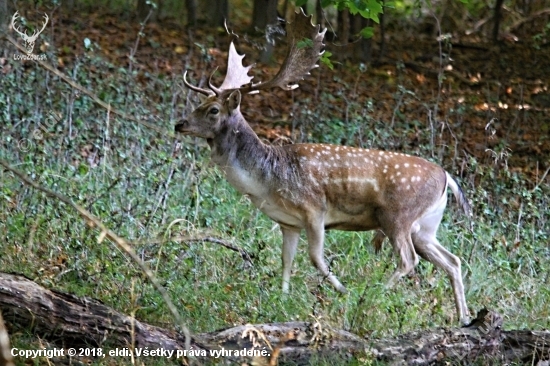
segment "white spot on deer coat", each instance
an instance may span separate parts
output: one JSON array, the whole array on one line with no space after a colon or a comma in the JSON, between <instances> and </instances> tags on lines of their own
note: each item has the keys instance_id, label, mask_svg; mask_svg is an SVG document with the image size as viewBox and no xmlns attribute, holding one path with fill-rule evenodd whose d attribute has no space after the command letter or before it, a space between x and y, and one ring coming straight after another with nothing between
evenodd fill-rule
<instances>
[{"instance_id":1,"label":"white spot on deer coat","mask_svg":"<svg viewBox=\"0 0 550 366\"><path fill-rule=\"evenodd\" d=\"M351 177L347 177L345 178L337 178L332 180L331 183L336 184L348 183L367 184L372 186L374 190L374 191L378 192L380 189L377 180L373 178Z\"/></svg>"}]
</instances>

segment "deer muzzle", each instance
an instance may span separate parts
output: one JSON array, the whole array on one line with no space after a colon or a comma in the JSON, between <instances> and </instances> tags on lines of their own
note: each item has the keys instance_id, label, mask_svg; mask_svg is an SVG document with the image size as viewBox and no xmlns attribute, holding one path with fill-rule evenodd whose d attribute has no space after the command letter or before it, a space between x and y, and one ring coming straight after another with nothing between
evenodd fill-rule
<instances>
[{"instance_id":1,"label":"deer muzzle","mask_svg":"<svg viewBox=\"0 0 550 366\"><path fill-rule=\"evenodd\" d=\"M185 133L189 125L189 123L187 120L183 120L183 121L175 125L175 132Z\"/></svg>"}]
</instances>

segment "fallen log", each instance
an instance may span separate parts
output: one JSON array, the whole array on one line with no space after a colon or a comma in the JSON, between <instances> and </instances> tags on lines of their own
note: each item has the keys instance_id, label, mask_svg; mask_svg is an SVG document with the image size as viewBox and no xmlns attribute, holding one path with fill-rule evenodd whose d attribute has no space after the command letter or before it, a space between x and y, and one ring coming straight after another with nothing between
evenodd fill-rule
<instances>
[{"instance_id":1,"label":"fallen log","mask_svg":"<svg viewBox=\"0 0 550 366\"><path fill-rule=\"evenodd\" d=\"M364 339L344 330L334 329L318 322L292 322L238 326L214 332L192 335L191 349L185 349L185 337L177 332L144 323L121 313L95 300L47 289L20 275L0 273L0 310L10 331L26 330L64 349L90 347L101 349L102 354L111 357L137 358L143 350L165 350L157 357L168 357L169 351L173 351L171 358L182 358L204 362L222 357L228 360L261 365L290 364L309 364L313 358L338 359L340 364L346 360L357 359L386 361L391 365L469 364L475 361L484 364L502 364L514 362L518 364L547 365L546 361L550 359L550 331L515 330L507 331L502 330L502 316L487 310L480 311L477 318L467 327L430 329L408 333L392 339ZM74 359L65 353L56 360L56 364L74 363Z\"/></svg>"}]
</instances>

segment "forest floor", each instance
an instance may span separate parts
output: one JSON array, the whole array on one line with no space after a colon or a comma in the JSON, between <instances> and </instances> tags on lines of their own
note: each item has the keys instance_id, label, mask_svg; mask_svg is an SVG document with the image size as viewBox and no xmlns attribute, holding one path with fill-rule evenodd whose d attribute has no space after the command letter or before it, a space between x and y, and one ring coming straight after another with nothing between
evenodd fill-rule
<instances>
[{"instance_id":1,"label":"forest floor","mask_svg":"<svg viewBox=\"0 0 550 366\"><path fill-rule=\"evenodd\" d=\"M188 70L188 81L202 86L214 70L213 84L219 85L223 77L229 43L234 39L246 65L254 63L254 81L268 80L284 57L285 40L278 40L270 64L259 62L265 37L250 33L246 23L231 29L238 37L229 35L225 28L191 30L167 19L140 26L139 21L121 14L107 14L97 9L67 13L58 8L34 50L47 55L49 64L92 92L101 100L135 118L120 117L36 62L12 60L12 44L0 54L0 116L6 119L0 126L0 157L23 170L38 183L72 198L130 241L170 292L194 332L207 332L240 324L324 318L329 324L365 337L393 336L404 332L457 323L447 276L424 261L391 292L382 286L396 262L388 245L380 255L370 248L370 234L334 231L327 234L325 254L350 291L348 296L337 296L311 265L304 249L297 255L290 301L280 295L280 233L269 219L260 214L225 181L218 169L208 166L208 150L189 137L174 137L173 126L199 102L183 85L183 72ZM401 151L432 159L458 178L475 212L473 229L452 203L438 232L441 243L462 259L466 293L471 312L486 306L503 314L508 329L548 329L549 310L550 256L548 219L550 168L550 52L545 20L541 18L516 29L517 41L508 31L498 44L488 41L479 31L465 36L466 25L441 43L425 21L388 22L382 57L380 34L375 28L371 65L348 60L351 46L330 39L325 43L335 69L320 65L291 92L279 90L244 96L241 111L260 136L273 143L324 142ZM154 324L172 328L174 322L161 298L131 261L72 210L25 187L17 177L0 169L0 266L6 272L20 273L43 286L99 300L121 312ZM203 238L221 238L254 255L253 265ZM45 9L34 10L30 22L39 21ZM134 124L141 117L159 129ZM443 52L453 59L448 65L439 63ZM56 113L61 116L56 123L43 125ZM33 137L40 128L46 130L41 139ZM27 343L24 335L13 342Z\"/></svg>"},{"instance_id":2,"label":"forest floor","mask_svg":"<svg viewBox=\"0 0 550 366\"><path fill-rule=\"evenodd\" d=\"M244 99L243 113L260 134L270 139L295 137L291 132L296 109L323 102L322 95L333 95L324 114L315 116L320 120L346 120L347 104L365 105L370 102L369 112L372 120L390 124L411 124L429 125L437 131L447 130L463 152L489 164L494 163L525 173L535 181L547 167L550 147L550 44L532 41L536 35L544 35L541 20L539 30L533 26L535 22L527 23L518 30L522 37L505 34L497 44L489 41L478 32L470 34L455 32L445 41L438 42L435 32L428 33L404 28L386 31L383 54L381 58L379 32L373 42L372 52L373 66L345 60L353 45L343 45L336 41L327 41L327 50L333 53L333 71L323 64L300 84L300 88L293 92L276 91ZM145 24L140 42L135 43L141 27L138 22L99 13L60 15L55 24L55 47L60 51L58 60L61 71L86 51L83 40L87 38L100 47L94 50L110 60L115 66L126 67L131 63L141 79L146 81L150 73L181 74L187 69L191 78L205 78L217 67L224 71L229 41L236 40L239 53L246 53L245 64L257 62L252 72L257 82L275 74L284 54L284 42L278 42L273 59L278 60L269 65L258 63L264 39L248 35L246 26L232 31L240 37L232 37L223 29L209 29L191 30L169 21ZM415 138L414 133L408 135L408 143L414 146ZM218 72L213 79L218 83L222 80ZM397 143L387 149L403 148ZM340 141L357 145L358 141ZM448 56L452 61L447 63L444 59ZM89 70L98 73L102 70Z\"/></svg>"}]
</instances>

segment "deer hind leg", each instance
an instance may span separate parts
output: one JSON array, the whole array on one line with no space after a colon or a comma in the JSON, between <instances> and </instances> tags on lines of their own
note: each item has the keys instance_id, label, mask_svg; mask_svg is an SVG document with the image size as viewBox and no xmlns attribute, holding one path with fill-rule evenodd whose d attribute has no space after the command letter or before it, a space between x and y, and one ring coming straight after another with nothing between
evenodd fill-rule
<instances>
[{"instance_id":1,"label":"deer hind leg","mask_svg":"<svg viewBox=\"0 0 550 366\"><path fill-rule=\"evenodd\" d=\"M346 289L337 278L330 270L324 259L324 224L321 219L320 222L309 223L306 229L308 244L309 255L312 262L324 278L327 278L336 290L342 293L347 293Z\"/></svg>"},{"instance_id":2,"label":"deer hind leg","mask_svg":"<svg viewBox=\"0 0 550 366\"><path fill-rule=\"evenodd\" d=\"M379 254L381 250L382 246L383 243L386 237L385 233L381 230L377 230L376 234L375 235L371 241L371 245L374 247L375 253L375 254Z\"/></svg>"},{"instance_id":3,"label":"deer hind leg","mask_svg":"<svg viewBox=\"0 0 550 366\"><path fill-rule=\"evenodd\" d=\"M282 288L283 293L288 293L292 267L292 264L295 256L300 235L300 230L298 229L286 227L281 226L281 229L283 237L282 258L283 273L283 277Z\"/></svg>"},{"instance_id":4,"label":"deer hind leg","mask_svg":"<svg viewBox=\"0 0 550 366\"><path fill-rule=\"evenodd\" d=\"M460 321L464 324L469 323L469 315L465 297L461 271L461 262L459 258L440 245L436 237L436 232L442 217L432 217L423 218L420 224L420 229L412 234L412 238L416 249L420 256L429 261L446 272L450 280L453 289L456 308Z\"/></svg>"},{"instance_id":5,"label":"deer hind leg","mask_svg":"<svg viewBox=\"0 0 550 366\"><path fill-rule=\"evenodd\" d=\"M406 231L400 231L395 234L387 234L393 246L394 251L399 255L399 262L397 268L390 278L385 288L392 288L398 280L412 271L419 262L410 234L410 230Z\"/></svg>"}]
</instances>

